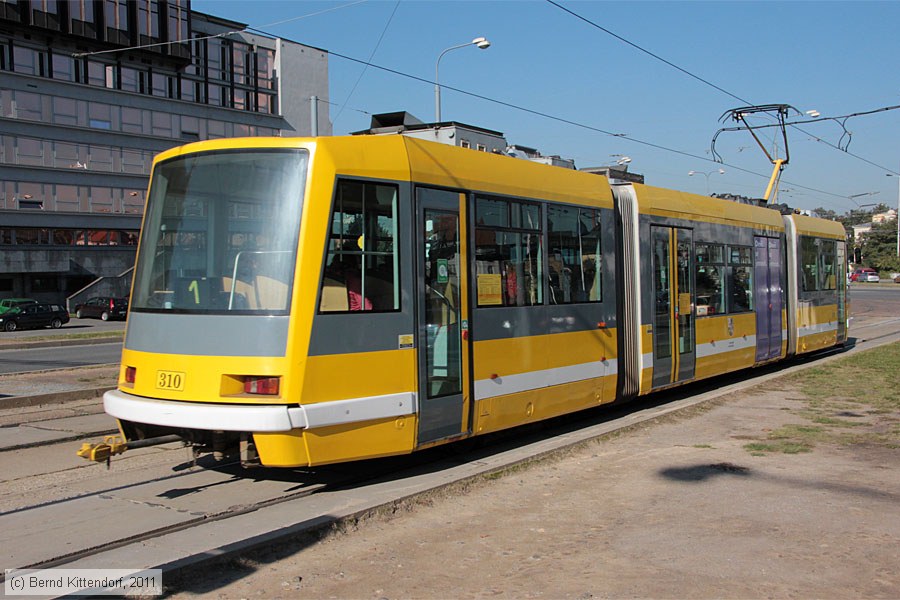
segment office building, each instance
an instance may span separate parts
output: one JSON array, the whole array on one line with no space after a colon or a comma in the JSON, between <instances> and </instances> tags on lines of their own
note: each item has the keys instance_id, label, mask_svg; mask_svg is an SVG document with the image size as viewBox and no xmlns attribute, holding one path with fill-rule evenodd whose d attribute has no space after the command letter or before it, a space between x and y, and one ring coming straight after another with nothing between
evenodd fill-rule
<instances>
[{"instance_id":1,"label":"office building","mask_svg":"<svg viewBox=\"0 0 900 600\"><path fill-rule=\"evenodd\" d=\"M190 0L0 0L0 297L26 297L59 302L101 278L107 278L91 289L97 294L116 294L128 289L152 158L160 151L192 141L233 136L308 136L312 130L311 115L319 116L315 127L321 136L332 133L327 110L311 111L311 97L328 98L328 52L248 30L247 25L192 11Z\"/></svg>"}]
</instances>

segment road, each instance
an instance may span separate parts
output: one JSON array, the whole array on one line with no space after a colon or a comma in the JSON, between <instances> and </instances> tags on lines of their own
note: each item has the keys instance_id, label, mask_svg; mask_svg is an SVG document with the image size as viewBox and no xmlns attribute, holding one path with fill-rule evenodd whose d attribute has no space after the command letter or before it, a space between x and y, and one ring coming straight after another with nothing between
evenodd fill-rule
<instances>
[{"instance_id":1,"label":"road","mask_svg":"<svg viewBox=\"0 0 900 600\"><path fill-rule=\"evenodd\" d=\"M72 334L99 333L118 331L124 331L125 321L109 321L105 322L98 319L78 319L73 317L71 321L58 330L47 328L38 330L28 329L19 330L12 332L0 331L0 343L21 340L23 341L36 338L45 339L64 338Z\"/></svg>"},{"instance_id":2,"label":"road","mask_svg":"<svg viewBox=\"0 0 900 600\"><path fill-rule=\"evenodd\" d=\"M52 369L71 368L88 366L100 364L119 363L121 358L122 342L104 342L106 343L22 349L16 348L0 350L0 374L20 373Z\"/></svg>"}]
</instances>

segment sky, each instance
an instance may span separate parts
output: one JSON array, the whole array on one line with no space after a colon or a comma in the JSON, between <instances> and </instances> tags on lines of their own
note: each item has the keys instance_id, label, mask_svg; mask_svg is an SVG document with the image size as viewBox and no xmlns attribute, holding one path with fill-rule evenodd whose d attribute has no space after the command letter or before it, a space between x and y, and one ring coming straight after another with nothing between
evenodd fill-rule
<instances>
[{"instance_id":1,"label":"sky","mask_svg":"<svg viewBox=\"0 0 900 600\"><path fill-rule=\"evenodd\" d=\"M486 51L471 45L446 53L440 61L440 83L465 92L442 89L442 118L503 132L508 142L539 149L543 154L575 159L578 168L613 164L623 156L630 158L629 170L643 174L648 184L702 194L729 193L762 198L773 168L769 160L748 131L721 132L714 147L722 162L715 162L710 143L721 128L740 125L721 115L742 106L780 104L793 106L788 121L814 121L787 128L790 162L784 169L778 200L800 209L826 208L841 213L878 202L894 207L900 203L900 109L842 119L849 115L900 105L900 34L900 2L740 2L613 2L548 0L404 0L280 1L193 0L192 9L241 22L275 36L329 51L329 112L335 136L369 128L371 114L404 110L426 122L433 122L435 63L443 50L485 36L492 44ZM756 131L768 152L784 159L786 150L777 128ZM752 126L775 123L764 113L750 119ZM818 111L817 120L805 112Z\"/></svg>"}]
</instances>

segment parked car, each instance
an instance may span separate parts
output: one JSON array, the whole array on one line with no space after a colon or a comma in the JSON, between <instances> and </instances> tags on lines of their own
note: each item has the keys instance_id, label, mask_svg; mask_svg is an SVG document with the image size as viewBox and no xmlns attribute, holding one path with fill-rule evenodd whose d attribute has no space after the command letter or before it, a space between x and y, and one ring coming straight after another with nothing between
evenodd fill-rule
<instances>
[{"instance_id":1,"label":"parked car","mask_svg":"<svg viewBox=\"0 0 900 600\"><path fill-rule=\"evenodd\" d=\"M12 308L0 316L0 328L10 332L19 329L51 327L57 329L70 320L68 312L65 308L57 304L39 303L33 303Z\"/></svg>"},{"instance_id":2,"label":"parked car","mask_svg":"<svg viewBox=\"0 0 900 600\"><path fill-rule=\"evenodd\" d=\"M0 300L0 314L2 314L13 308L30 304L38 304L37 300L25 298L8 298Z\"/></svg>"},{"instance_id":3,"label":"parked car","mask_svg":"<svg viewBox=\"0 0 900 600\"><path fill-rule=\"evenodd\" d=\"M128 306L128 298L102 297L93 297L83 304L76 305L75 310L75 314L77 318L98 318L105 321L112 319L125 319Z\"/></svg>"},{"instance_id":4,"label":"parked car","mask_svg":"<svg viewBox=\"0 0 900 600\"><path fill-rule=\"evenodd\" d=\"M858 268L850 275L850 281L855 282L879 282L880 278L877 271L872 268Z\"/></svg>"}]
</instances>

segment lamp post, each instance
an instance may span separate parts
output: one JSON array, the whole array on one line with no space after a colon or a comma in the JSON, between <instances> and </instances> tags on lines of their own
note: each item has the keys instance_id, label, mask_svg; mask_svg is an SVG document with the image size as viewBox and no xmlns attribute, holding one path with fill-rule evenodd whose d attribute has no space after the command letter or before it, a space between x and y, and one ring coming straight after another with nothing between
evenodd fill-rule
<instances>
[{"instance_id":1,"label":"lamp post","mask_svg":"<svg viewBox=\"0 0 900 600\"><path fill-rule=\"evenodd\" d=\"M871 192L860 193L852 195L846 197L855 203L859 209L865 205L861 205L856 202L855 198L866 196L870 196L879 194L879 191L875 191ZM868 204L867 206L875 206L878 204Z\"/></svg>"},{"instance_id":2,"label":"lamp post","mask_svg":"<svg viewBox=\"0 0 900 600\"><path fill-rule=\"evenodd\" d=\"M489 48L491 44L485 37L477 37L470 42L450 47L442 51L438 57L435 68L435 123L441 122L441 103L439 77L439 64L442 57L447 53L453 50L467 47L473 45L478 48L483 50Z\"/></svg>"},{"instance_id":3,"label":"lamp post","mask_svg":"<svg viewBox=\"0 0 900 600\"><path fill-rule=\"evenodd\" d=\"M696 174L704 175L706 179L706 194L709 195L709 178L711 174L716 173L721 174L719 175L724 175L726 171L720 167L717 171L709 172L704 172L692 170L688 172L689 177L690 176L698 175Z\"/></svg>"},{"instance_id":4,"label":"lamp post","mask_svg":"<svg viewBox=\"0 0 900 600\"><path fill-rule=\"evenodd\" d=\"M898 177L898 196L897 215L896 219L897 223L897 256L900 260L900 177ZM895 175L888 173L887 176L890 177Z\"/></svg>"}]
</instances>

